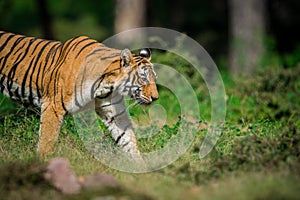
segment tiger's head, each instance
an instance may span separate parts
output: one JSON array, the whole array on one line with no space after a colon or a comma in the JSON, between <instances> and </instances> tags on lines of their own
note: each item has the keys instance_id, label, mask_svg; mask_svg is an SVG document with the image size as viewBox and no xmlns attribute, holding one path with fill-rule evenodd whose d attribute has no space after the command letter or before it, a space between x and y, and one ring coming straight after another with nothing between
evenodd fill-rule
<instances>
[{"instance_id":1,"label":"tiger's head","mask_svg":"<svg viewBox=\"0 0 300 200\"><path fill-rule=\"evenodd\" d=\"M149 48L145 48L140 50L139 54L132 54L129 49L125 49L121 51L120 58L120 64L123 69L123 77L120 83L120 88L119 90L122 95L125 95L135 99L138 104L144 105L148 105L159 98L156 84L156 80L157 76L153 68L153 64L150 62L151 58L151 53Z\"/></svg>"}]
</instances>

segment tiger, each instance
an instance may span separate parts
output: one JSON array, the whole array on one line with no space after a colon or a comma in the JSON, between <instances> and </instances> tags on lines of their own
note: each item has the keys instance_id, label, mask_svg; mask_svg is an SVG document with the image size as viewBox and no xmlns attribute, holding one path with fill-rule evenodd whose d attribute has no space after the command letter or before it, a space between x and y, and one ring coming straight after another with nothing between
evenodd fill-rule
<instances>
[{"instance_id":1,"label":"tiger","mask_svg":"<svg viewBox=\"0 0 300 200\"><path fill-rule=\"evenodd\" d=\"M149 48L143 48L137 54L133 53L127 48L120 50L109 47L87 36L80 36L72 38L64 42L28 37L23 35L0 31L0 91L6 96L22 104L37 106L40 110L39 136L37 148L37 155L43 158L52 154L59 135L63 120L66 115L80 112L92 102L95 102L95 111L109 131L115 143L122 151L131 155L140 155L132 123L126 111L124 97L130 97L138 104L147 106L159 98L156 82L157 78L151 59L151 52Z\"/></svg>"}]
</instances>

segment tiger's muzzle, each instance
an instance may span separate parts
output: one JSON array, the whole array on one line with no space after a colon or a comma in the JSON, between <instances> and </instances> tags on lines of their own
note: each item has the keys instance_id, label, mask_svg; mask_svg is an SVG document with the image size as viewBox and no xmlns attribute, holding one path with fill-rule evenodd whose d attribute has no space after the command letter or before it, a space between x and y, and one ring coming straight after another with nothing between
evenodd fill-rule
<instances>
[{"instance_id":1,"label":"tiger's muzzle","mask_svg":"<svg viewBox=\"0 0 300 200\"><path fill-rule=\"evenodd\" d=\"M141 88L136 91L138 94L135 95L135 98L138 104L139 103L141 105L147 105L151 104L151 103L159 98L159 93L158 95L157 87L155 83L151 83L146 85L145 85L141 87Z\"/></svg>"}]
</instances>

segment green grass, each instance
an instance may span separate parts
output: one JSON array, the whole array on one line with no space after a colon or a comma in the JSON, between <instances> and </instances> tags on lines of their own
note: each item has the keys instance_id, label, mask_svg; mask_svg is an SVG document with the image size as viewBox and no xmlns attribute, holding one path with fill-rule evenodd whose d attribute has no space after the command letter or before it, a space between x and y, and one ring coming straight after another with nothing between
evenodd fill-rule
<instances>
[{"instance_id":1,"label":"green grass","mask_svg":"<svg viewBox=\"0 0 300 200\"><path fill-rule=\"evenodd\" d=\"M288 69L266 68L251 77L232 78L225 73L222 74L227 92L227 119L222 133L217 144L211 153L203 159L199 159L199 148L205 136L210 118L210 108L209 95L204 84L195 89L200 103L201 121L193 143L185 154L172 164L156 172L140 174L123 173L103 165L90 154L79 137L71 117L66 118L53 157L63 157L69 160L72 168L77 175L82 175L105 172L114 175L120 183L119 188L96 191L84 191L78 195L63 195L52 188L34 171L36 166L45 164L51 157L44 160L37 159L36 150L38 138L39 118L37 114L18 106L7 99L0 96L0 197L6 199L90 199L101 196L112 197L119 199L298 199L300 194L300 91L300 66ZM149 127L158 130L158 134L148 138L140 138L138 142L141 150L145 152L161 148L177 134L179 123L176 98L164 88L160 88L160 100L156 103L164 106L167 117L167 123L163 126ZM135 123L144 123L148 120L149 109L135 106L129 111L134 120L141 120ZM191 82L196 84L196 79L192 78Z\"/></svg>"}]
</instances>

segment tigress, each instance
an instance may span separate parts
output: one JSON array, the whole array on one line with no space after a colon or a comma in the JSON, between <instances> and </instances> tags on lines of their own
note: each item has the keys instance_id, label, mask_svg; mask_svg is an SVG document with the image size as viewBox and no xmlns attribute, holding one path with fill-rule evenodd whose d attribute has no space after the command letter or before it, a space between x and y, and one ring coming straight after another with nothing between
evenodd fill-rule
<instances>
[{"instance_id":1,"label":"tigress","mask_svg":"<svg viewBox=\"0 0 300 200\"><path fill-rule=\"evenodd\" d=\"M94 100L96 112L107 127L116 143L123 151L132 155L140 154L137 146L136 139L131 122L127 114L123 96L128 96L135 99L138 104L149 104L158 99L159 95L157 89L156 82L157 76L153 68L150 49L146 48L140 50L139 54L133 54L129 49L119 50L108 47L86 36L79 36L68 40L64 43L57 41L46 40L0 31L0 91L7 97L25 104L32 104L39 107L41 115L39 133L39 139L37 151L39 156L44 157L51 154L58 137L64 116L81 111L86 106Z\"/></svg>"}]
</instances>

